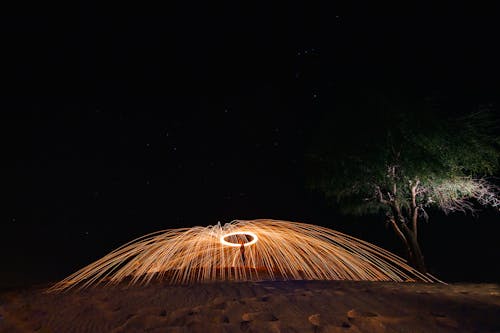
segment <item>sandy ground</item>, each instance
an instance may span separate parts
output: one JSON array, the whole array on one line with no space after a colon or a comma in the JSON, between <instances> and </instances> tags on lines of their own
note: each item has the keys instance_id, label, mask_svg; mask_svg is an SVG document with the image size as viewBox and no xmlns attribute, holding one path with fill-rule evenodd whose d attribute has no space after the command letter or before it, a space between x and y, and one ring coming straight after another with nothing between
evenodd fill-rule
<instances>
[{"instance_id":1,"label":"sandy ground","mask_svg":"<svg viewBox=\"0 0 500 333\"><path fill-rule=\"evenodd\" d=\"M0 332L63 332L204 332L389 332L500 332L500 286L495 284L458 284L454 285L339 281L266 281L262 282L221 282L188 286L171 286L158 283L144 287L98 287L85 291L60 294L43 294L40 288L0 292Z\"/></svg>"}]
</instances>

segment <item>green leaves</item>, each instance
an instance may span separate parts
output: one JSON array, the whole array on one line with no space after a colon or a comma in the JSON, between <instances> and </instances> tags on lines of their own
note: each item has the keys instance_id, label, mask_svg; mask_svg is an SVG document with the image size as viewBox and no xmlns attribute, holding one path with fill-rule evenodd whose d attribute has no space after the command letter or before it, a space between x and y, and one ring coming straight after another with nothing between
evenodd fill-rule
<instances>
[{"instance_id":1,"label":"green leaves","mask_svg":"<svg viewBox=\"0 0 500 333\"><path fill-rule=\"evenodd\" d=\"M473 210L470 199L474 198L483 204L493 204L494 201L477 199L497 197L496 187L486 181L483 177L497 172L499 165L499 147L500 139L494 134L498 123L492 111L485 109L460 117L443 117L433 110L422 107L421 112L404 113L405 106L397 107L382 110L381 122L372 122L368 128L356 132L356 126L346 129L325 119L312 142L308 157L308 185L310 189L322 192L326 197L339 203L345 212L356 214L371 214L388 208L381 200L396 200L403 209L411 204L411 183L420 180L416 201L419 206L437 206L446 212L458 210L462 211ZM351 135L346 138L346 133Z\"/></svg>"}]
</instances>

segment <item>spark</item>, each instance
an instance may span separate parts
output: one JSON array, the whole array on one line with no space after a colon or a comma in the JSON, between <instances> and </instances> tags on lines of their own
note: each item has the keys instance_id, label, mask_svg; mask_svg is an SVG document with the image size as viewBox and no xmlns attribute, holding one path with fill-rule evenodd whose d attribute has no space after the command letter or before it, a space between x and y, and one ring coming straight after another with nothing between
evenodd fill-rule
<instances>
[{"instance_id":1,"label":"spark","mask_svg":"<svg viewBox=\"0 0 500 333\"><path fill-rule=\"evenodd\" d=\"M148 284L155 278L174 284L184 284L222 280L244 281L255 280L348 280L393 281L400 282L407 281L440 282L436 278L428 274L423 274L408 265L405 260L388 251L367 242L328 228L303 223L264 219L257 220L235 220L222 226L220 223L212 226L164 230L143 236L122 246L52 286L47 292L54 292L85 288L102 283L111 285L126 281L130 284ZM240 244L244 244L246 260L242 260Z\"/></svg>"}]
</instances>

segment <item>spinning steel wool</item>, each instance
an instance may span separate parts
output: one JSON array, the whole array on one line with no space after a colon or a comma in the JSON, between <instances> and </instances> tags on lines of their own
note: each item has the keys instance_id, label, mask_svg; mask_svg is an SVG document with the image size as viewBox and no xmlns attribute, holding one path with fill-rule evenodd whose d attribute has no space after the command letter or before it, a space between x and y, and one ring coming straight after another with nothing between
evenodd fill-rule
<instances>
[{"instance_id":1,"label":"spinning steel wool","mask_svg":"<svg viewBox=\"0 0 500 333\"><path fill-rule=\"evenodd\" d=\"M48 291L63 291L73 288L85 288L99 283L114 284L126 280L131 284L147 284L154 279L162 279L175 284L184 284L220 280L252 280L275 279L402 281L438 282L438 280L430 275L421 273L406 264L405 260L375 245L330 229L308 224L275 220L260 219L258 220L236 220L223 226L219 224L212 226L175 229L159 231L134 240L122 246L51 287Z\"/></svg>"}]
</instances>

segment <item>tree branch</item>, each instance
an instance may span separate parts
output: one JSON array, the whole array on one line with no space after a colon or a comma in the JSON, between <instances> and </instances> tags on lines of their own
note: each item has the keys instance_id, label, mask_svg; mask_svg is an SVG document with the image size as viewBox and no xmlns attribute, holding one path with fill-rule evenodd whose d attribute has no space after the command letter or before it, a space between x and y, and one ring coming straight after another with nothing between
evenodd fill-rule
<instances>
[{"instance_id":1,"label":"tree branch","mask_svg":"<svg viewBox=\"0 0 500 333\"><path fill-rule=\"evenodd\" d=\"M404 243L405 244L407 245L408 243L406 238L399 227L395 221L394 217L389 217L389 221L391 224L391 225L396 233L401 239Z\"/></svg>"},{"instance_id":2,"label":"tree branch","mask_svg":"<svg viewBox=\"0 0 500 333\"><path fill-rule=\"evenodd\" d=\"M473 203L470 199L475 199L479 204L496 208L500 208L500 188L494 184L487 181L483 178L475 179L471 177L462 177L451 179L434 188L433 195L436 198L437 204L446 213L457 211L465 212L470 211L473 215L476 210Z\"/></svg>"},{"instance_id":3,"label":"tree branch","mask_svg":"<svg viewBox=\"0 0 500 333\"><path fill-rule=\"evenodd\" d=\"M417 230L418 214L419 208L416 203L417 189L420 183L421 182L417 179L414 185L412 187L412 184L410 180L411 194L411 201L412 221L412 227L414 234L416 240L417 238Z\"/></svg>"},{"instance_id":4,"label":"tree branch","mask_svg":"<svg viewBox=\"0 0 500 333\"><path fill-rule=\"evenodd\" d=\"M389 202L385 199L381 190L379 186L375 186L375 187L379 202L383 204L388 204Z\"/></svg>"}]
</instances>

